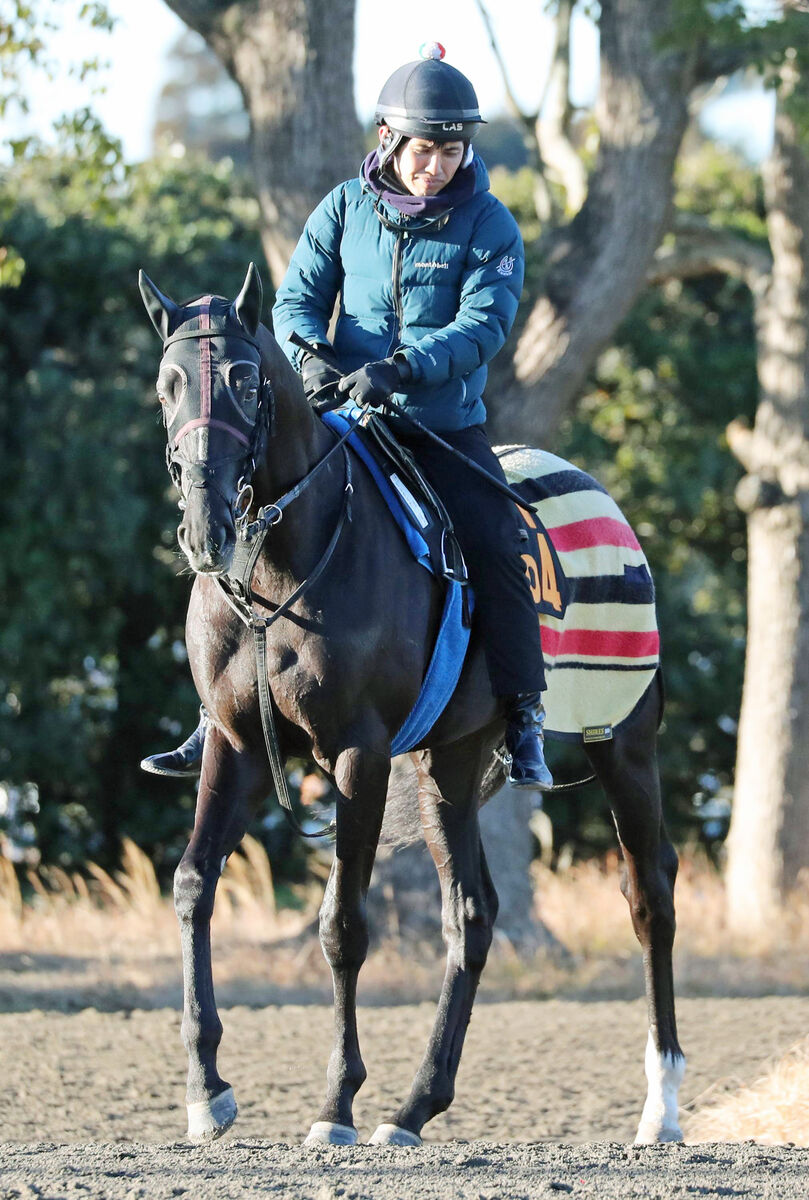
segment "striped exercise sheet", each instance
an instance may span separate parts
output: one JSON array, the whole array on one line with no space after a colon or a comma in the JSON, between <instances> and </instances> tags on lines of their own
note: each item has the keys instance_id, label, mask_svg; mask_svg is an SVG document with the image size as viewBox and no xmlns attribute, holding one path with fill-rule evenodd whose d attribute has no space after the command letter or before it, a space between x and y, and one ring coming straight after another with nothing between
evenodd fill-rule
<instances>
[{"instance_id":1,"label":"striped exercise sheet","mask_svg":"<svg viewBox=\"0 0 809 1200\"><path fill-rule=\"evenodd\" d=\"M650 685L659 667L659 642L653 582L645 556L631 528L615 502L595 479L558 456L531 448L513 446L496 448L509 483L527 502L522 514L528 536L524 561L538 611L548 684L544 699L547 715L546 734L564 740L608 740L615 728L630 716Z\"/></svg>"}]
</instances>

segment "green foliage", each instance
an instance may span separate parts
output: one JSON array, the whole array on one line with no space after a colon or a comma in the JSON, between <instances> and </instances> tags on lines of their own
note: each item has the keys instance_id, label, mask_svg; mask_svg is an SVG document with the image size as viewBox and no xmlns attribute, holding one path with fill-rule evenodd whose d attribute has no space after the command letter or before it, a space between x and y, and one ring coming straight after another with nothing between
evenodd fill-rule
<instances>
[{"instance_id":1,"label":"green foliage","mask_svg":"<svg viewBox=\"0 0 809 1200\"><path fill-rule=\"evenodd\" d=\"M47 56L47 40L70 20L77 20L88 28L109 32L114 28L115 21L106 4L99 2L83 2L60 0L58 5L46 0L4 0L0 9L0 117L4 116L12 103L25 113L29 110L26 85L38 72L47 78L53 78L59 65ZM87 58L68 64L68 72L83 81L94 74L104 65L98 58Z\"/></svg>"},{"instance_id":2,"label":"green foliage","mask_svg":"<svg viewBox=\"0 0 809 1200\"><path fill-rule=\"evenodd\" d=\"M745 646L746 529L732 496L741 471L728 449L724 432L729 421L741 415L753 420L757 391L752 300L742 284L716 275L684 284L674 280L642 295L593 370L590 385L575 414L564 423L557 450L597 477L615 498L639 535L655 577L667 699L660 757L667 816L680 840L699 827L693 802L715 794L731 783L736 751L735 724L740 705ZM752 172L728 154L705 149L680 167L680 206L749 233L761 230L759 186ZM559 826L560 838L588 845L611 845L614 834L602 797L594 789L573 799L548 798L547 808Z\"/></svg>"},{"instance_id":3,"label":"green foliage","mask_svg":"<svg viewBox=\"0 0 809 1200\"><path fill-rule=\"evenodd\" d=\"M121 836L128 835L160 856L174 857L191 818L192 790L168 803L165 785L138 772L139 757L163 746L194 720L197 702L184 659L182 626L189 585L180 579L175 540L176 509L163 464L164 436L153 389L160 347L141 304L136 281L139 266L177 298L211 289L235 295L249 260L261 261L257 204L227 166L174 159L127 169L116 143L85 113L66 128L64 153L30 146L0 176L0 217L7 249L0 270L0 311L5 334L0 347L2 494L0 501L0 580L5 618L0 640L0 780L18 788L31 783L38 789L40 846L46 858L66 862L91 855L115 857Z\"/></svg>"}]
</instances>

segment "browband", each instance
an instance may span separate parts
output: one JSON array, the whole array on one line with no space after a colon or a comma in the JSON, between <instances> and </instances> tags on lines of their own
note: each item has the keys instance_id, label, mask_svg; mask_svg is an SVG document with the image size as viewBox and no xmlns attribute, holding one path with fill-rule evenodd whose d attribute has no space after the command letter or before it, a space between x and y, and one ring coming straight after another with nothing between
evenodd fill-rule
<instances>
[{"instance_id":1,"label":"browband","mask_svg":"<svg viewBox=\"0 0 809 1200\"><path fill-rule=\"evenodd\" d=\"M245 332L241 332L224 325L204 329L190 330L176 332L163 342L163 352L169 346L177 341L195 338L226 336L233 339L243 340L254 347L260 353L261 349L257 341Z\"/></svg>"}]
</instances>

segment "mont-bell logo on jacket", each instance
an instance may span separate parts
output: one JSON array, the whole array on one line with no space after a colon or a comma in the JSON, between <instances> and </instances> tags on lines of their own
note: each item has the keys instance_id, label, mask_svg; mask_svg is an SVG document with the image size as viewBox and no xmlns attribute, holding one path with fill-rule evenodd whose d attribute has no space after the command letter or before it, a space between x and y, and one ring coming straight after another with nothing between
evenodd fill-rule
<instances>
[{"instance_id":1,"label":"mont-bell logo on jacket","mask_svg":"<svg viewBox=\"0 0 809 1200\"><path fill-rule=\"evenodd\" d=\"M500 260L496 269L499 274L506 277L511 276L513 273L515 262L515 256L505 255Z\"/></svg>"}]
</instances>

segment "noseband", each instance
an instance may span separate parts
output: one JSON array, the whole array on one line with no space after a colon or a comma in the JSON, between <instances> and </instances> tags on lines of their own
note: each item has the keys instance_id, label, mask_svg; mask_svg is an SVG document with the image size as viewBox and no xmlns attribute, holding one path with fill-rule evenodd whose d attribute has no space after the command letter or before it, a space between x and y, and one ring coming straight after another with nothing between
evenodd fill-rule
<instances>
[{"instance_id":1,"label":"noseband","mask_svg":"<svg viewBox=\"0 0 809 1200\"><path fill-rule=\"evenodd\" d=\"M275 397L269 378L261 378L256 416L250 437L230 423L213 417L211 396L212 380L209 339L219 337L246 342L258 352L260 373L261 350L257 341L244 331L234 329L223 322L211 322L210 314L204 313L205 327L193 330L179 330L163 342L163 354L172 344L187 340L200 340L200 416L187 420L169 441L166 448L166 464L173 483L180 494L179 508L185 510L186 496L182 489L183 470L191 487L208 487L217 492L231 511L236 525L245 520L251 506L253 494L251 482L257 463L263 455L267 436L273 436L275 424ZM204 463L187 459L177 450L181 439L193 429L203 427L219 429L227 433L245 448L242 454L229 455ZM243 465L238 481L235 498L225 494L218 482L217 471L240 459Z\"/></svg>"}]
</instances>

